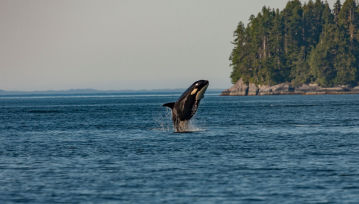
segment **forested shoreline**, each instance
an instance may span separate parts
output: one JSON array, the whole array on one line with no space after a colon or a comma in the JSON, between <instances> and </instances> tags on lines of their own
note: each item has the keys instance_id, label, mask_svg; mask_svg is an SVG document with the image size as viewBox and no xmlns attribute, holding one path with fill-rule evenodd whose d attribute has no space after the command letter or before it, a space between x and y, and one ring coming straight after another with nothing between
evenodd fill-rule
<instances>
[{"instance_id":1,"label":"forested shoreline","mask_svg":"<svg viewBox=\"0 0 359 204\"><path fill-rule=\"evenodd\" d=\"M358 85L359 77L359 6L355 0L346 0L342 3L338 0L331 9L327 2L319 0L303 3L299 0L290 0L282 10L263 7L259 14L250 16L247 26L241 21L234 33L234 48L231 54L230 59L233 70L231 74L232 83L236 83L241 78L243 82L270 86L282 83L290 83L294 86L305 84L315 83L323 87L331 87L345 85L354 86Z\"/></svg>"}]
</instances>

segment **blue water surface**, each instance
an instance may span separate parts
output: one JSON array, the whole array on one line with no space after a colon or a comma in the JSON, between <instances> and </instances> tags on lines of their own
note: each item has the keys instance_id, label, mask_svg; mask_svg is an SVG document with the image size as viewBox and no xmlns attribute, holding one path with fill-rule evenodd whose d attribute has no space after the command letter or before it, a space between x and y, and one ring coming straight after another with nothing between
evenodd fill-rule
<instances>
[{"instance_id":1,"label":"blue water surface","mask_svg":"<svg viewBox=\"0 0 359 204\"><path fill-rule=\"evenodd\" d=\"M222 97L215 93L207 93L192 121L191 133L174 133L170 119L170 112L161 104L176 100L180 93L143 93L137 94L91 95L72 95L4 96L0 97L0 203L359 203L359 95L285 96L228 97Z\"/></svg>"}]
</instances>

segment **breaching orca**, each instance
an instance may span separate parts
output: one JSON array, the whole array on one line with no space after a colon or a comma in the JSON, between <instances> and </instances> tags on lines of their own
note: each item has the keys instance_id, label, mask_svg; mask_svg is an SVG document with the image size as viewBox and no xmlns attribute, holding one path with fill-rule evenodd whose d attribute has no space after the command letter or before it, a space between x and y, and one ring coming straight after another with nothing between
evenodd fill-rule
<instances>
[{"instance_id":1,"label":"breaching orca","mask_svg":"<svg viewBox=\"0 0 359 204\"><path fill-rule=\"evenodd\" d=\"M202 99L205 92L209 84L210 83L206 80L200 80L193 83L181 96L176 102L167 103L162 105L172 109L172 118L174 126L176 132L182 132L187 131L188 126L188 122L196 112L198 108L201 99Z\"/></svg>"}]
</instances>

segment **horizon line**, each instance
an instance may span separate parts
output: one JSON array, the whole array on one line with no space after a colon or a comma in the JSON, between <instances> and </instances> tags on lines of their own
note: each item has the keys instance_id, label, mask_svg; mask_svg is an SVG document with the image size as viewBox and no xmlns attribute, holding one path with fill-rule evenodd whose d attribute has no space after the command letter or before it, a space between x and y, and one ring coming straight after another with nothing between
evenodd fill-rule
<instances>
[{"instance_id":1,"label":"horizon line","mask_svg":"<svg viewBox=\"0 0 359 204\"><path fill-rule=\"evenodd\" d=\"M146 91L144 92L151 91L179 91L187 89L185 88L170 88L146 89L104 89L86 88L72 88L68 89L58 89L38 90L12 90L0 89L0 93L9 93L14 92L12 93L19 92L25 93L38 92L85 92L135 92ZM212 91L223 90L228 89L226 88L209 88L208 90Z\"/></svg>"}]
</instances>

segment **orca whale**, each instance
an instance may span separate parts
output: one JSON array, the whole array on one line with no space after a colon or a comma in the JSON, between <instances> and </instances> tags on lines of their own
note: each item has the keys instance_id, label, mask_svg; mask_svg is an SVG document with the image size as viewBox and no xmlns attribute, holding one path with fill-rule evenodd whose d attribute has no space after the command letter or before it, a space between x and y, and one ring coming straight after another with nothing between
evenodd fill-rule
<instances>
[{"instance_id":1,"label":"orca whale","mask_svg":"<svg viewBox=\"0 0 359 204\"><path fill-rule=\"evenodd\" d=\"M193 116L196 112L198 108L200 101L204 96L204 94L206 90L210 83L206 80L200 80L193 83L180 97L176 102L174 102L163 104L163 106L171 108L172 112L172 118L174 126L175 131L178 132L184 132L188 130L188 122Z\"/></svg>"}]
</instances>

